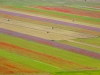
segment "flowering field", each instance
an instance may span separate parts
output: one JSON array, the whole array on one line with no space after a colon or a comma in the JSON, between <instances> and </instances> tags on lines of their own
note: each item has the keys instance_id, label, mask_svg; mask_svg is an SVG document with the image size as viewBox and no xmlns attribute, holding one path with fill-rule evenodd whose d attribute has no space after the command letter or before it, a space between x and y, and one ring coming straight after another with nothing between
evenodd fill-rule
<instances>
[{"instance_id":1,"label":"flowering field","mask_svg":"<svg viewBox=\"0 0 100 75\"><path fill-rule=\"evenodd\" d=\"M87 16L86 15L73 14L73 13L69 14L69 13L61 13L60 9L59 11L57 11L53 9L53 10L45 10L45 9L36 8L36 6L34 7L33 6L30 6L30 7L23 7L23 6L14 6L13 8L12 6L3 6L5 8L13 9L13 10L20 10L20 11L30 12L30 13L41 14L41 15L46 15L46 16L53 16L58 18L61 18L61 19L67 19L67 20L71 20L72 21L72 20L75 20L76 22L81 22L83 23L86 22L90 24L96 24L97 25L97 24L100 24L99 18L96 17L94 18L94 17L86 17L90 15L92 15L92 16L94 15L97 16L98 15L99 16L99 13L100 11L97 12L93 11L91 12L91 10L90 11L89 10L87 11L87 10L82 10L84 12L84 14L87 14ZM79 11L80 9L74 9L74 10L78 10ZM96 14L93 14L93 13L96 13ZM60 7L57 7L60 8ZM80 12L77 12L80 13ZM96 14L98 14L96 15ZM66 7L65 7L66 8ZM65 11L65 10L64 10ZM93 14L93 15L92 15ZM77 18L76 18L77 17Z\"/></svg>"},{"instance_id":2,"label":"flowering field","mask_svg":"<svg viewBox=\"0 0 100 75\"><path fill-rule=\"evenodd\" d=\"M77 60L77 64L75 60L76 59L69 59L72 58L74 57L70 56L69 58L67 56L71 54L75 57L74 58L77 58L77 55L75 54L67 52L65 53L61 53L65 51L60 52L60 53L65 54L67 53L66 57L65 55L63 59L61 59L62 57L62 55L59 59L59 54L55 54L57 53L55 51L57 50L53 48L52 47L53 50L49 52L49 51L46 52L44 51L41 53L41 49L36 48L38 49L36 51L35 48L36 47L37 47L34 42L34 45L36 46L30 46L33 45L31 42L29 43L28 43L29 41L25 41L28 45L25 47L27 48L29 49L26 49L22 48L26 46L24 45L26 45L25 43L22 47L20 44L24 43L24 41L25 40L14 38L16 37L13 37L5 35L1 35L2 42L1 41L0 43L0 47L1 51L0 53L4 52L5 54L6 52L5 53L6 50L8 55L10 54L8 54L9 52L12 53L17 54L21 56L27 57L31 59L32 59L46 63L51 65L55 68L54 66L59 67L61 69L65 69L70 71L71 70L77 70L75 69L80 70L90 70L99 69L99 65L98 67L99 63L100 62L96 62L99 60L95 60L95 64L96 63L95 65L94 63L90 64L91 67L87 66L84 66L87 64L83 64L80 62L83 61L83 63L86 63L86 61L85 59L86 59L90 60L90 62L94 60L94 59L89 58L85 57L86 58L81 59L81 61L79 60ZM11 57L7 57L1 54L3 56L1 57L9 58L7 59L16 60L14 59L15 58L11 59ZM22 41L23 41L23 42L19 44L18 44L19 40ZM41 45L40 43L40 47L43 47L45 48L45 46L41 46ZM80 58L83 57L83 56L78 55L78 57L80 56ZM39 66L39 68L36 66L36 67L34 66L35 68L37 67L38 69L41 69ZM9 43L13 43L14 45L8 44ZM15 61L17 62L21 62L18 60ZM94 66L98 66L97 68L93 67ZM7 42L9 42L7 43L4 42L3 41L3 40ZM48 54L51 52L53 52L52 54ZM13 41L11 42L10 39L12 39ZM48 50L50 49L52 49L48 47ZM6 38L2 38L4 37L6 36ZM15 42L14 41L14 39L16 39ZM29 65L27 64L25 63L25 65ZM89 64L88 62L87 65L89 65ZM48 72L47 68L46 71ZM51 72L50 68L49 71ZM45 49L41 48L44 50L45 50ZM45 70L44 68L43 72ZM55 70L54 68L53 72ZM37 43L38 46L39 48L39 46ZM33 47L34 47L34 48L30 48ZM31 49L33 50L28 50ZM59 53L60 49L58 52ZM10 55L13 56L12 54ZM15 45L17 45L16 47ZM28 58L25 59L26 60ZM37 52L38 51L40 52ZM75 62L72 62L73 61Z\"/></svg>"},{"instance_id":3,"label":"flowering field","mask_svg":"<svg viewBox=\"0 0 100 75\"><path fill-rule=\"evenodd\" d=\"M100 16L99 12L94 12L81 10L76 9L72 8L64 7L51 7L41 6L37 6L32 8L37 8L41 9L54 11L66 13L79 15L84 16L92 17L96 18L100 18Z\"/></svg>"},{"instance_id":4,"label":"flowering field","mask_svg":"<svg viewBox=\"0 0 100 75\"><path fill-rule=\"evenodd\" d=\"M74 0L76 1L70 0L61 0L63 1L57 0L48 0L50 1L44 0L37 0L33 2L32 0L21 0L16 2L16 0L11 1L9 0L8 1L4 0L0 0L0 75L99 75L100 73L100 41L100 19L99 0L96 0L99 2L89 1L91 0L87 1Z\"/></svg>"},{"instance_id":5,"label":"flowering field","mask_svg":"<svg viewBox=\"0 0 100 75\"><path fill-rule=\"evenodd\" d=\"M40 71L35 69L22 64L15 62L0 56L0 62L1 60L0 65L0 74L11 74L20 73L18 74L23 73L31 73L42 72Z\"/></svg>"}]
</instances>

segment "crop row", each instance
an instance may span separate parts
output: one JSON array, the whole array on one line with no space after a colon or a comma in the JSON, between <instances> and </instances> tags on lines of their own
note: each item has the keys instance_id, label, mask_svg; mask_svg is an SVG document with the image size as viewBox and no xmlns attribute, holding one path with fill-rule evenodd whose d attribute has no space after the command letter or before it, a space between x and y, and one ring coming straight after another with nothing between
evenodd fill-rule
<instances>
[{"instance_id":1,"label":"crop row","mask_svg":"<svg viewBox=\"0 0 100 75\"><path fill-rule=\"evenodd\" d=\"M48 64L35 60L27 57L23 56L10 52L7 51L3 49L0 49L0 56L1 56L8 59L19 63L30 67L35 68L39 70L41 70L45 72L56 72L61 70L61 69Z\"/></svg>"},{"instance_id":2,"label":"crop row","mask_svg":"<svg viewBox=\"0 0 100 75\"><path fill-rule=\"evenodd\" d=\"M68 26L80 28L93 31L100 32L100 28L93 27L81 25L80 24L76 24L65 22L55 20L44 18L33 16L22 14L11 12L0 10L0 13L6 14L10 15L17 16L25 18L29 18L29 19L41 21L48 22L52 23L57 24Z\"/></svg>"},{"instance_id":3,"label":"crop row","mask_svg":"<svg viewBox=\"0 0 100 75\"><path fill-rule=\"evenodd\" d=\"M44 44L38 43L34 41L26 40L22 38L23 39L16 37L6 34L2 34L1 32L0 37L1 38L0 41L15 45L26 49L33 50L37 52L45 54L59 58L70 61L75 62L79 64L85 65L88 66L95 68L100 68L100 66L97 65L100 65L100 61L96 59L88 57L83 55L77 54L73 52L67 51L69 50L64 50L54 47Z\"/></svg>"},{"instance_id":4,"label":"crop row","mask_svg":"<svg viewBox=\"0 0 100 75\"><path fill-rule=\"evenodd\" d=\"M32 68L25 65L23 65L19 63L12 61L2 57L0 57L0 74L8 74L21 73L31 73L40 72L40 71Z\"/></svg>"},{"instance_id":5,"label":"crop row","mask_svg":"<svg viewBox=\"0 0 100 75\"><path fill-rule=\"evenodd\" d=\"M58 48L65 50L66 50L76 53L80 54L94 58L99 59L100 59L100 54L86 50L85 50L78 48L66 45L55 42L47 40L40 38L32 36L26 35L27 34L23 34L16 32L12 31L0 28L0 33L6 34L17 37L25 39L36 42L43 44L44 44Z\"/></svg>"},{"instance_id":6,"label":"crop row","mask_svg":"<svg viewBox=\"0 0 100 75\"><path fill-rule=\"evenodd\" d=\"M85 34L89 33L87 34L98 35L99 36L100 35L99 32L89 30L78 28L75 27L62 25L50 23L48 22L46 22L35 20L24 18L15 16L4 14L0 14L1 17L6 18L17 20L24 21L22 22L27 22L35 24L39 24L40 25L52 27L57 28L66 29L64 30L68 29L67 30L75 31L83 33L87 33Z\"/></svg>"},{"instance_id":7,"label":"crop row","mask_svg":"<svg viewBox=\"0 0 100 75\"><path fill-rule=\"evenodd\" d=\"M69 14L57 12L45 10L36 8L24 7L19 6L11 7L12 6L8 7L5 6L4 8L6 8L14 10L23 11L32 13L44 15L49 16L51 16L64 19L74 20L80 22L85 22L91 24L96 24L96 25L100 24L99 19L97 18L88 17L75 15L73 14Z\"/></svg>"},{"instance_id":8,"label":"crop row","mask_svg":"<svg viewBox=\"0 0 100 75\"><path fill-rule=\"evenodd\" d=\"M7 50L8 51L16 53L23 56L24 55L27 57L40 61L45 62L43 63L48 63L48 64L62 68L68 70L85 70L89 69L89 70L93 69L93 68L86 66L81 65L73 62L61 59L56 57L41 53L33 51L34 50L30 50L26 49L16 46L2 42L0 42L0 48L3 49Z\"/></svg>"},{"instance_id":9,"label":"crop row","mask_svg":"<svg viewBox=\"0 0 100 75\"><path fill-rule=\"evenodd\" d=\"M98 38L93 38L81 39L75 39L75 41L78 41L83 42L89 44L100 46L100 42L98 41L100 41L100 37L96 37Z\"/></svg>"},{"instance_id":10,"label":"crop row","mask_svg":"<svg viewBox=\"0 0 100 75\"><path fill-rule=\"evenodd\" d=\"M84 11L70 8L65 7L67 8L61 7L51 7L41 6L37 6L32 8L37 8L47 10L61 12L66 13L79 15L83 16L87 16L96 18L100 18L100 16L99 12L98 12Z\"/></svg>"}]
</instances>

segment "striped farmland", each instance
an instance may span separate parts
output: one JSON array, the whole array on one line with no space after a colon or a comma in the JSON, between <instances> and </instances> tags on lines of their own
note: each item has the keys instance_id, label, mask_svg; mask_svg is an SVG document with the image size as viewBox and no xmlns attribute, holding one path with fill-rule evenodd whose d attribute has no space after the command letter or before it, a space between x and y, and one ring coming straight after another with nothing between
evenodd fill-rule
<instances>
[{"instance_id":1,"label":"striped farmland","mask_svg":"<svg viewBox=\"0 0 100 75\"><path fill-rule=\"evenodd\" d=\"M93 58L100 59L100 54L93 52L85 50L78 48L66 45L55 42L47 40L40 38L28 35L19 33L17 32L12 31L0 28L0 33L1 33L13 36L21 38L28 40L37 42L43 44L44 44L58 48L65 50L69 50L69 51L73 52L84 55L88 56Z\"/></svg>"}]
</instances>

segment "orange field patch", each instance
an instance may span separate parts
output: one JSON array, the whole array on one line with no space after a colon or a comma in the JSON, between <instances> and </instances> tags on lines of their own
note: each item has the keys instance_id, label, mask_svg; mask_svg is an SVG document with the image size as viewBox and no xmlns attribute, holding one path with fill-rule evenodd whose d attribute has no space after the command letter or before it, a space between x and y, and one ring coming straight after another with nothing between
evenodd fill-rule
<instances>
[{"instance_id":1,"label":"orange field patch","mask_svg":"<svg viewBox=\"0 0 100 75\"><path fill-rule=\"evenodd\" d=\"M100 8L100 6L93 6L96 8Z\"/></svg>"},{"instance_id":2,"label":"orange field patch","mask_svg":"<svg viewBox=\"0 0 100 75\"><path fill-rule=\"evenodd\" d=\"M92 70L95 68L90 67L75 63L76 62L73 62L59 58L45 54L30 50L26 49L16 46L6 43L2 42L0 42L0 48L5 50L9 50L8 51L16 53L22 55L32 58L35 58L33 59L37 60L48 63L49 64L60 67L61 68L63 68L67 70L76 70L74 69L81 70Z\"/></svg>"},{"instance_id":3,"label":"orange field patch","mask_svg":"<svg viewBox=\"0 0 100 75\"><path fill-rule=\"evenodd\" d=\"M99 12L92 11L92 12L91 11L87 11L87 10L81 10L81 9L70 8L70 7L30 6L29 8L43 9L43 10L51 10L51 11L63 12L63 13L76 14L76 15L80 15L80 16L89 16L89 17L100 18L100 15ZM8 9L18 10L18 11L25 11L25 12L38 13L38 14L44 14L45 13L45 15L48 15L48 14L47 14L44 12L44 13L41 12L38 12L33 10L26 10L26 9L22 9L22 8L15 8L15 7L11 7L11 6L3 6L3 8L8 8ZM51 14L51 16L55 16L55 17L58 17L57 15L54 14ZM64 18L66 19L66 17L65 16L59 16L59 17ZM99 7L99 6L98 6ZM49 15L50 15L50 14Z\"/></svg>"},{"instance_id":4,"label":"orange field patch","mask_svg":"<svg viewBox=\"0 0 100 75\"><path fill-rule=\"evenodd\" d=\"M65 7L54 7L40 6L36 6L32 8L37 8L46 10L50 10L60 12L66 13L79 15L83 16L87 16L96 18L100 18L100 13L98 12L94 12L82 10L77 9L73 8Z\"/></svg>"},{"instance_id":5,"label":"orange field patch","mask_svg":"<svg viewBox=\"0 0 100 75\"><path fill-rule=\"evenodd\" d=\"M30 67L26 66L16 62L14 62L2 57L0 57L0 74L11 74L20 73L18 74L23 73L35 73L40 71L35 69L34 69Z\"/></svg>"}]
</instances>

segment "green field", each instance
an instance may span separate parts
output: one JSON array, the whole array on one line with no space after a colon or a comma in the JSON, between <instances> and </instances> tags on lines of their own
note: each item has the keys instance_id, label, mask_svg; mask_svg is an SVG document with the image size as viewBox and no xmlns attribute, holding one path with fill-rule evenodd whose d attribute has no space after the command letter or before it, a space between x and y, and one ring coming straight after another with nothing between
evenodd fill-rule
<instances>
[{"instance_id":1,"label":"green field","mask_svg":"<svg viewBox=\"0 0 100 75\"><path fill-rule=\"evenodd\" d=\"M54 40L57 42L68 45L80 48L91 51L95 52L100 53L100 49L98 48L97 48L90 46L80 44L73 42L72 42L65 40ZM83 40L79 42L85 42ZM78 41L80 40L76 40L74 41ZM98 41L98 43L99 43L99 42ZM94 45L95 45L95 44L94 43Z\"/></svg>"},{"instance_id":2,"label":"green field","mask_svg":"<svg viewBox=\"0 0 100 75\"><path fill-rule=\"evenodd\" d=\"M100 73L100 71L79 71L81 72L77 71L75 72L59 72L54 74L57 75L99 75Z\"/></svg>"},{"instance_id":3,"label":"green field","mask_svg":"<svg viewBox=\"0 0 100 75\"><path fill-rule=\"evenodd\" d=\"M62 59L69 60L73 62L74 62L88 66L95 67L99 69L100 69L100 65L99 67L100 63L99 65L100 61L93 58L92 58L78 54L77 54L67 51L52 47L41 44L38 43L25 40L13 37L1 34L0 33L0 38L3 40L0 40L1 41L9 43L20 47L32 50L46 54L57 57Z\"/></svg>"},{"instance_id":4,"label":"green field","mask_svg":"<svg viewBox=\"0 0 100 75\"><path fill-rule=\"evenodd\" d=\"M96 37L98 38L93 38L81 39L75 39L75 41L83 42L88 44L92 44L95 45L100 46L100 42L98 41L100 41L100 37Z\"/></svg>"},{"instance_id":5,"label":"green field","mask_svg":"<svg viewBox=\"0 0 100 75\"><path fill-rule=\"evenodd\" d=\"M28 66L42 70L46 72L56 72L61 70L61 69L53 66L39 61L32 59L22 56L12 53L10 53L6 51L0 49L0 56L1 56L10 60L12 60L16 62L18 62L22 64L28 65Z\"/></svg>"},{"instance_id":6,"label":"green field","mask_svg":"<svg viewBox=\"0 0 100 75\"><path fill-rule=\"evenodd\" d=\"M86 22L90 24L94 24L99 25L100 23L100 19L99 18L95 18L83 16L73 15L75 14L69 14L57 12L45 10L33 8L31 8L20 6L14 6L14 8L18 8L22 10L28 10L28 11L32 10L33 12L33 13L45 15L49 16L53 15L54 17L63 18L71 20L73 20L81 22Z\"/></svg>"},{"instance_id":7,"label":"green field","mask_svg":"<svg viewBox=\"0 0 100 75\"><path fill-rule=\"evenodd\" d=\"M14 0L0 0L0 5L18 5L25 6L29 6L33 5L31 6L35 5L38 6L36 5L48 6L46 5L51 6L55 4L53 3L50 4L47 0L47 3L46 1L38 0L34 0L34 2L31 0L16 0L18 1Z\"/></svg>"},{"instance_id":8,"label":"green field","mask_svg":"<svg viewBox=\"0 0 100 75\"><path fill-rule=\"evenodd\" d=\"M68 5L68 7L75 8L81 10L85 10L93 12L95 11L96 12L100 12L100 10L98 8L96 11L96 8L90 7L84 7L76 5Z\"/></svg>"},{"instance_id":9,"label":"green field","mask_svg":"<svg viewBox=\"0 0 100 75\"><path fill-rule=\"evenodd\" d=\"M93 32L91 29L86 28L81 28L58 24L52 22L48 20L48 22L40 20L34 20L30 18L27 18L14 15L10 15L7 13L1 13L4 11L15 13L24 14L27 16L33 14L34 16L49 19L54 19L62 21L65 20L70 23L77 24L81 24L85 26L98 28L100 27L100 14L99 16L100 8L100 0L50 0L0 0L0 50L0 75L100 75L100 60L98 55L98 59L92 57L97 55L88 54L92 56L91 57L80 54L74 52L73 48L74 47L86 50L90 52L94 52L100 54L100 32L95 31L95 28L94 28ZM49 40L52 40L52 42L54 42L62 44L72 46L72 47L69 47L69 50L66 50L59 48L51 46L50 47L51 43L47 42L43 42L49 44L45 45L47 44L42 44L41 40L39 39L39 42L37 42L29 40L22 38L14 37L14 36L1 33L2 32L2 28L7 29L21 33L24 33L24 29L25 30L25 34L30 35L37 37L38 37L40 32L41 34L39 38L42 38ZM38 6L53 7L55 7L55 11L53 8L53 10L38 8ZM60 11L56 11L55 12L56 8L68 9L68 10L65 14L64 11L60 9L56 9ZM23 28L23 32L20 32L22 27L24 27L24 24L26 28ZM11 29L6 27L6 26L10 26L8 25L12 25ZM61 31L56 32L56 29L62 31L62 33L59 32ZM36 34L30 31L37 31L37 33ZM13 29L14 25L18 28ZM56 36L55 35L56 34L58 39L55 40ZM76 32L76 36L74 38L75 33L73 32ZM55 36L50 36L50 34L54 35ZM30 27L28 27L28 24L30 24ZM80 11L80 13L75 11ZM54 32L52 30L55 28ZM12 33L8 32L10 33L8 34L14 34ZM47 29L49 29L50 28L49 32ZM47 37L42 37L42 36L46 36ZM25 24L26 22L27 24L26 26ZM34 27L34 25L36 26L38 27ZM41 25L40 29L39 25ZM66 30L65 32L62 30ZM50 39L48 39L49 35ZM62 37L63 35L64 37L63 39ZM58 46L58 44L54 45ZM51 38L54 37L54 39ZM75 10L74 12L72 11ZM63 11L63 12L59 12L62 11ZM15 23L18 22L20 23ZM23 24L22 26L20 25ZM72 31L71 33L69 32ZM73 38L68 38L71 37ZM73 51L68 51L71 50Z\"/></svg>"},{"instance_id":10,"label":"green field","mask_svg":"<svg viewBox=\"0 0 100 75\"><path fill-rule=\"evenodd\" d=\"M98 6L100 3L100 1L98 0L92 1L94 0L83 1L85 0L61 0L63 1L59 0L34 0L34 2L31 0L16 0L18 1L14 0L0 0L0 4L5 5L22 5L26 6L27 5L43 5L52 6L50 5L54 6L57 5L55 6L60 6L73 5L78 5L76 4L83 6Z\"/></svg>"}]
</instances>

